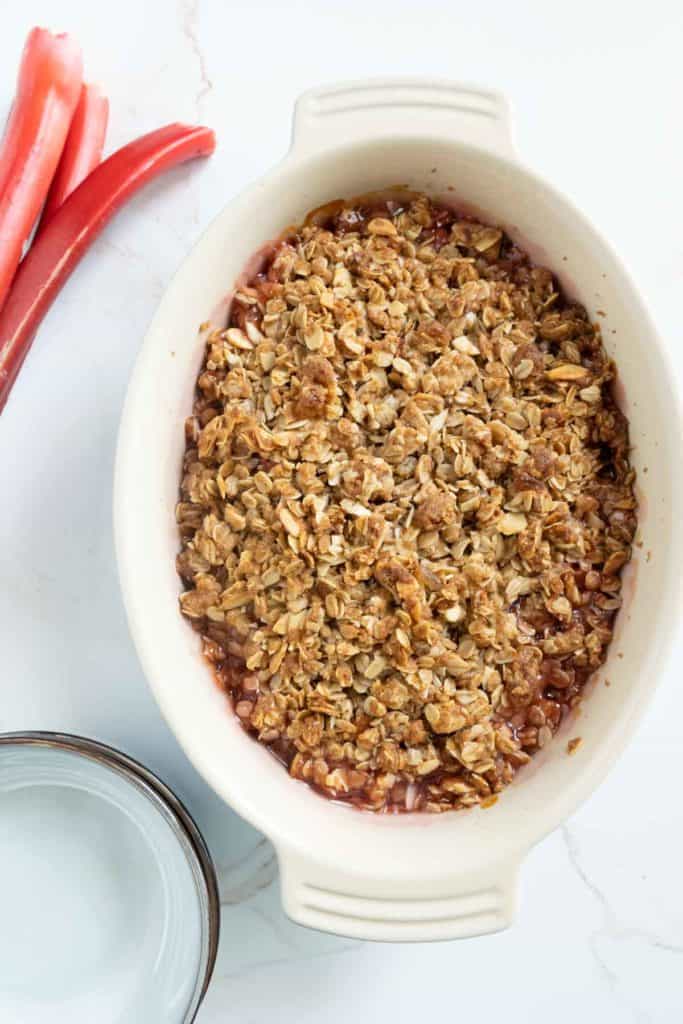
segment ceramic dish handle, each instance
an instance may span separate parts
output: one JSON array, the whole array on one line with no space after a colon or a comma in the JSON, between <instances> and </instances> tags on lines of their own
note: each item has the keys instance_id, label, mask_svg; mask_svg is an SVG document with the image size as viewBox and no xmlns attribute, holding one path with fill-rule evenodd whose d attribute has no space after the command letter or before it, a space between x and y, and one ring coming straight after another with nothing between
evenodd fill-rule
<instances>
[{"instance_id":1,"label":"ceramic dish handle","mask_svg":"<svg viewBox=\"0 0 683 1024\"><path fill-rule=\"evenodd\" d=\"M448 81L394 78L335 84L306 92L296 102L292 148L299 156L332 146L363 139L402 135L455 136L472 145L489 149L509 158L514 156L509 107L504 97L494 91Z\"/></svg>"},{"instance_id":2,"label":"ceramic dish handle","mask_svg":"<svg viewBox=\"0 0 683 1024\"><path fill-rule=\"evenodd\" d=\"M463 938L492 933L506 928L513 919L516 903L518 862L483 868L464 877L445 882L436 890L425 890L424 894L413 894L408 885L372 880L351 875L345 876L298 854L279 849L279 857L283 905L288 916L298 923L315 929L356 938L384 941L424 941Z\"/></svg>"}]
</instances>

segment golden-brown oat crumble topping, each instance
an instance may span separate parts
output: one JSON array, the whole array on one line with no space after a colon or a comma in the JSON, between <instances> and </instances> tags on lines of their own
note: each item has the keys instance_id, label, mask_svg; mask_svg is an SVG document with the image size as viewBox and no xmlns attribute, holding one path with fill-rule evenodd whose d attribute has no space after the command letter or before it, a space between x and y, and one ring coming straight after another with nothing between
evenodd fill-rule
<instances>
[{"instance_id":1,"label":"golden-brown oat crumble topping","mask_svg":"<svg viewBox=\"0 0 683 1024\"><path fill-rule=\"evenodd\" d=\"M337 208L324 224L308 223L276 247L266 268L234 296L229 327L210 334L187 439L180 503L182 613L192 621L243 725L287 764L290 773L328 795L369 809L441 811L491 801L535 751L546 745L606 654L637 520L626 422L611 396L613 366L583 308L565 299L550 271L534 265L499 229L468 220L420 196L401 206L397 200Z\"/></svg>"}]
</instances>

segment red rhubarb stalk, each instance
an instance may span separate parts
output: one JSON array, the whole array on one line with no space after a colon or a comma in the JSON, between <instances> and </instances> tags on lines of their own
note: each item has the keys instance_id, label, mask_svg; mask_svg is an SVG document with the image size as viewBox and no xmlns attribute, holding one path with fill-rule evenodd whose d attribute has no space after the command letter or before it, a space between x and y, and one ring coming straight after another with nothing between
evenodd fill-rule
<instances>
[{"instance_id":1,"label":"red rhubarb stalk","mask_svg":"<svg viewBox=\"0 0 683 1024\"><path fill-rule=\"evenodd\" d=\"M77 43L67 35L53 35L43 28L34 28L28 36L22 56L15 99L0 150L0 308L4 302L23 251L46 197L56 169L79 97L82 81L82 57Z\"/></svg>"},{"instance_id":2,"label":"red rhubarb stalk","mask_svg":"<svg viewBox=\"0 0 683 1024\"><path fill-rule=\"evenodd\" d=\"M0 314L0 408L1 412L38 328L50 305L86 250L121 206L146 183L177 164L197 157L210 155L215 147L215 134L207 128L171 124L150 133L121 148L99 165L56 211L21 263L8 299Z\"/></svg>"},{"instance_id":3,"label":"red rhubarb stalk","mask_svg":"<svg viewBox=\"0 0 683 1024\"><path fill-rule=\"evenodd\" d=\"M41 219L40 230L42 231L51 217L68 196L88 175L100 162L103 150L109 112L109 101L96 85L83 84L78 102L56 172L49 191Z\"/></svg>"}]
</instances>

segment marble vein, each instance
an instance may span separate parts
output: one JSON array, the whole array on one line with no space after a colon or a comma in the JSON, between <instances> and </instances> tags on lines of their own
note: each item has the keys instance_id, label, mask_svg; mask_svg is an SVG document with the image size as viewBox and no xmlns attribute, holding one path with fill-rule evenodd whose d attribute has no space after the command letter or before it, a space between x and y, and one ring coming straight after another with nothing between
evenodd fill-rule
<instances>
[{"instance_id":1,"label":"marble vein","mask_svg":"<svg viewBox=\"0 0 683 1024\"><path fill-rule=\"evenodd\" d=\"M650 949L679 956L683 951L683 946L667 942L653 932L643 929L623 926L604 892L591 877L582 862L579 843L568 826L564 825L560 830L567 851L569 862L576 875L598 905L603 915L603 924L587 936L588 947L601 975L605 980L615 1003L625 1009L631 1014L634 1024L649 1024L653 1019L648 1011L641 1006L635 1004L623 989L624 978L609 965L600 947L602 939L620 944L630 940L641 941Z\"/></svg>"},{"instance_id":2,"label":"marble vein","mask_svg":"<svg viewBox=\"0 0 683 1024\"><path fill-rule=\"evenodd\" d=\"M208 73L207 61L200 42L199 33L199 0L185 0L181 7L182 15L182 28L184 36L188 40L190 47L198 66L199 78L199 88L195 97L195 102L198 120L201 116L201 111L204 98L213 88L213 82Z\"/></svg>"},{"instance_id":3,"label":"marble vein","mask_svg":"<svg viewBox=\"0 0 683 1024\"><path fill-rule=\"evenodd\" d=\"M669 943L654 933L645 929L624 927L620 925L619 920L615 912L604 893L590 877L581 862L580 848L575 836L571 832L566 824L561 830L571 866L584 885L601 907L604 915L605 923L599 934L603 934L615 940L640 939L653 948L677 955L683 954L683 944Z\"/></svg>"}]
</instances>

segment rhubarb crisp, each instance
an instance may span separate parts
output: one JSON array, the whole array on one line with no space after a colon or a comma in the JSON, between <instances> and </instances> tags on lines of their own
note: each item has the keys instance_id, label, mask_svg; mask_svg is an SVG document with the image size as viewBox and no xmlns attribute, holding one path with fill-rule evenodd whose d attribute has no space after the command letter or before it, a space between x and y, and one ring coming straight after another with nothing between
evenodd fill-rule
<instances>
[{"instance_id":1,"label":"rhubarb crisp","mask_svg":"<svg viewBox=\"0 0 683 1024\"><path fill-rule=\"evenodd\" d=\"M626 421L612 397L614 368L586 311L563 294L550 270L535 265L502 231L413 194L332 204L274 244L260 271L234 293L228 326L209 333L187 437L177 518L183 543L177 566L185 586L180 601L243 727L283 762L290 774L332 798L374 811L443 811L489 802L554 735L605 658L621 596L621 569L629 559L637 520Z\"/></svg>"}]
</instances>

